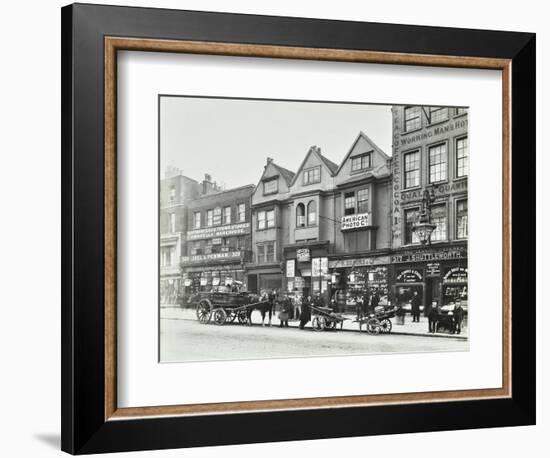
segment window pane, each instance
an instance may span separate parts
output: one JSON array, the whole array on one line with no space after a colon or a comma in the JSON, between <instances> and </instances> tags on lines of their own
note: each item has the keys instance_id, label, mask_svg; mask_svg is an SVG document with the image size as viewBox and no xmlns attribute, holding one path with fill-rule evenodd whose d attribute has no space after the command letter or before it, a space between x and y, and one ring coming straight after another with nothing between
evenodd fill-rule
<instances>
[{"instance_id":1,"label":"window pane","mask_svg":"<svg viewBox=\"0 0 550 458\"><path fill-rule=\"evenodd\" d=\"M297 227L301 227L305 226L305 209L304 205L301 203L297 205L296 212L296 223Z\"/></svg>"},{"instance_id":2,"label":"window pane","mask_svg":"<svg viewBox=\"0 0 550 458\"><path fill-rule=\"evenodd\" d=\"M267 194L276 193L278 189L278 179L275 179L264 182L264 194Z\"/></svg>"},{"instance_id":3,"label":"window pane","mask_svg":"<svg viewBox=\"0 0 550 458\"><path fill-rule=\"evenodd\" d=\"M266 225L266 212L264 211L260 212L258 212L258 229L265 229Z\"/></svg>"},{"instance_id":4,"label":"window pane","mask_svg":"<svg viewBox=\"0 0 550 458\"><path fill-rule=\"evenodd\" d=\"M231 222L231 207L224 207L224 224L230 224Z\"/></svg>"},{"instance_id":5,"label":"window pane","mask_svg":"<svg viewBox=\"0 0 550 458\"><path fill-rule=\"evenodd\" d=\"M418 235L412 230L417 221L418 215L418 209L410 209L405 211L405 226L404 243L407 244L415 243L419 243Z\"/></svg>"},{"instance_id":6,"label":"window pane","mask_svg":"<svg viewBox=\"0 0 550 458\"><path fill-rule=\"evenodd\" d=\"M369 190L367 189L362 189L357 191L357 209L358 213L366 213L368 210L368 206Z\"/></svg>"},{"instance_id":7,"label":"window pane","mask_svg":"<svg viewBox=\"0 0 550 458\"><path fill-rule=\"evenodd\" d=\"M417 129L421 127L420 108L418 107L405 107L405 131L409 131Z\"/></svg>"},{"instance_id":8,"label":"window pane","mask_svg":"<svg viewBox=\"0 0 550 458\"><path fill-rule=\"evenodd\" d=\"M430 183L446 180L447 179L446 144L443 144L435 146L429 148L429 179Z\"/></svg>"},{"instance_id":9,"label":"window pane","mask_svg":"<svg viewBox=\"0 0 550 458\"><path fill-rule=\"evenodd\" d=\"M317 205L315 201L312 201L308 203L308 225L315 225L317 222L317 214L316 209Z\"/></svg>"},{"instance_id":10,"label":"window pane","mask_svg":"<svg viewBox=\"0 0 550 458\"><path fill-rule=\"evenodd\" d=\"M430 107L430 121L431 123L435 123L443 121L447 119L448 119L448 108L442 107Z\"/></svg>"},{"instance_id":11,"label":"window pane","mask_svg":"<svg viewBox=\"0 0 550 458\"><path fill-rule=\"evenodd\" d=\"M245 204L239 204L238 207L238 221L241 222L245 221Z\"/></svg>"},{"instance_id":12,"label":"window pane","mask_svg":"<svg viewBox=\"0 0 550 458\"><path fill-rule=\"evenodd\" d=\"M266 262L272 262L275 260L274 249L274 244L267 244L266 247Z\"/></svg>"},{"instance_id":13,"label":"window pane","mask_svg":"<svg viewBox=\"0 0 550 458\"><path fill-rule=\"evenodd\" d=\"M274 210L270 210L268 211L267 212L267 227L274 227L275 225L275 221Z\"/></svg>"},{"instance_id":14,"label":"window pane","mask_svg":"<svg viewBox=\"0 0 550 458\"><path fill-rule=\"evenodd\" d=\"M445 205L439 205L435 206L432 206L431 213L431 221L436 227L432 233L431 240L434 241L442 241L447 239L447 210Z\"/></svg>"},{"instance_id":15,"label":"window pane","mask_svg":"<svg viewBox=\"0 0 550 458\"><path fill-rule=\"evenodd\" d=\"M457 201L457 219L456 224L457 238L468 238L468 215L467 200L463 200L461 201Z\"/></svg>"},{"instance_id":16,"label":"window pane","mask_svg":"<svg viewBox=\"0 0 550 458\"><path fill-rule=\"evenodd\" d=\"M200 212L194 212L194 228L196 229L200 228L200 226L201 220L200 215L201 217Z\"/></svg>"},{"instance_id":17,"label":"window pane","mask_svg":"<svg viewBox=\"0 0 550 458\"><path fill-rule=\"evenodd\" d=\"M303 173L304 184L310 184L315 183L320 181L320 166L314 168L306 170Z\"/></svg>"},{"instance_id":18,"label":"window pane","mask_svg":"<svg viewBox=\"0 0 550 458\"><path fill-rule=\"evenodd\" d=\"M258 245L257 248L257 262L260 263L264 262L264 245Z\"/></svg>"},{"instance_id":19,"label":"window pane","mask_svg":"<svg viewBox=\"0 0 550 458\"><path fill-rule=\"evenodd\" d=\"M420 154L417 150L416 152L408 153L404 155L405 173L405 188L419 186L420 182Z\"/></svg>"},{"instance_id":20,"label":"window pane","mask_svg":"<svg viewBox=\"0 0 550 458\"><path fill-rule=\"evenodd\" d=\"M344 214L346 215L350 215L355 214L355 194L356 193L352 192L350 193L346 193L344 196Z\"/></svg>"},{"instance_id":21,"label":"window pane","mask_svg":"<svg viewBox=\"0 0 550 458\"><path fill-rule=\"evenodd\" d=\"M463 138L457 139L456 144L456 170L457 168L456 176L459 177L468 176L469 161L468 140L467 136Z\"/></svg>"}]
</instances>

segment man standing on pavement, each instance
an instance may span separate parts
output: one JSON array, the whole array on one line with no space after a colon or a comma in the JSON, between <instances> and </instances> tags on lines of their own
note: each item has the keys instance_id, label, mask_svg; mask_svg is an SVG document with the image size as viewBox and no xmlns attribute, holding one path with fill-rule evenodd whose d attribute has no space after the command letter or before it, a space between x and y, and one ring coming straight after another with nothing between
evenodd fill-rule
<instances>
[{"instance_id":1,"label":"man standing on pavement","mask_svg":"<svg viewBox=\"0 0 550 458\"><path fill-rule=\"evenodd\" d=\"M311 312L310 305L311 297L305 297L305 294L302 300L302 306L300 318L300 326L299 324L300 329L304 329L305 325L310 321L311 317Z\"/></svg>"},{"instance_id":2,"label":"man standing on pavement","mask_svg":"<svg viewBox=\"0 0 550 458\"><path fill-rule=\"evenodd\" d=\"M453 331L452 333L460 334L461 332L461 328L464 315L464 310L461 305L461 300L457 298L453 311Z\"/></svg>"},{"instance_id":3,"label":"man standing on pavement","mask_svg":"<svg viewBox=\"0 0 550 458\"><path fill-rule=\"evenodd\" d=\"M411 303L412 321L415 322L419 322L420 312L420 307L421 299L417 291L414 291L413 296L411 299Z\"/></svg>"},{"instance_id":4,"label":"man standing on pavement","mask_svg":"<svg viewBox=\"0 0 550 458\"><path fill-rule=\"evenodd\" d=\"M428 316L429 324L429 333L435 333L437 332L439 316L441 312L441 309L439 305L434 301L431 308L430 309Z\"/></svg>"}]
</instances>

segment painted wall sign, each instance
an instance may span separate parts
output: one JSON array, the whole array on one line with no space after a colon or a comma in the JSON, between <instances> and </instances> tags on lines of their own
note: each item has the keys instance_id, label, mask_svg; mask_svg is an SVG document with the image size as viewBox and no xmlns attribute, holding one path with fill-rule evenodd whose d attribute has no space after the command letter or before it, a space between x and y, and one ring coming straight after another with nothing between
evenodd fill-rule
<instances>
[{"instance_id":1,"label":"painted wall sign","mask_svg":"<svg viewBox=\"0 0 550 458\"><path fill-rule=\"evenodd\" d=\"M397 281L402 283L406 283L423 282L423 276L421 271L416 269L406 269L399 272L397 276Z\"/></svg>"},{"instance_id":2,"label":"painted wall sign","mask_svg":"<svg viewBox=\"0 0 550 458\"><path fill-rule=\"evenodd\" d=\"M361 228L366 227L370 225L370 213L359 213L359 214L343 216L341 219L341 231L345 231L348 230Z\"/></svg>"},{"instance_id":3,"label":"painted wall sign","mask_svg":"<svg viewBox=\"0 0 550 458\"><path fill-rule=\"evenodd\" d=\"M424 261L434 261L454 259L467 259L467 246L461 247L449 247L436 249L420 250L408 250L391 256L391 263L419 262Z\"/></svg>"},{"instance_id":4,"label":"painted wall sign","mask_svg":"<svg viewBox=\"0 0 550 458\"><path fill-rule=\"evenodd\" d=\"M321 274L321 269L320 258L313 258L312 261L312 274L311 272L312 277L319 277Z\"/></svg>"},{"instance_id":5,"label":"painted wall sign","mask_svg":"<svg viewBox=\"0 0 550 458\"><path fill-rule=\"evenodd\" d=\"M345 268L365 266L374 265L389 264L390 260L390 256L381 256L377 257L372 257L358 258L338 260L332 260L328 261L328 268Z\"/></svg>"},{"instance_id":6,"label":"painted wall sign","mask_svg":"<svg viewBox=\"0 0 550 458\"><path fill-rule=\"evenodd\" d=\"M182 256L181 261L184 263L195 263L204 261L217 260L223 260L240 259L243 252L241 251L231 251L233 252L216 253L212 254L202 255Z\"/></svg>"},{"instance_id":7,"label":"painted wall sign","mask_svg":"<svg viewBox=\"0 0 550 458\"><path fill-rule=\"evenodd\" d=\"M250 233L250 223L242 223L201 229L193 230L187 232L187 240L196 240L212 238L217 237L224 237L229 236L240 235Z\"/></svg>"},{"instance_id":8,"label":"painted wall sign","mask_svg":"<svg viewBox=\"0 0 550 458\"><path fill-rule=\"evenodd\" d=\"M426 277L439 277L441 272L440 263L436 262L431 262L426 264Z\"/></svg>"},{"instance_id":9,"label":"painted wall sign","mask_svg":"<svg viewBox=\"0 0 550 458\"><path fill-rule=\"evenodd\" d=\"M468 281L468 277L467 268L463 267L454 267L449 269L446 273L444 277L444 283L465 283Z\"/></svg>"}]
</instances>

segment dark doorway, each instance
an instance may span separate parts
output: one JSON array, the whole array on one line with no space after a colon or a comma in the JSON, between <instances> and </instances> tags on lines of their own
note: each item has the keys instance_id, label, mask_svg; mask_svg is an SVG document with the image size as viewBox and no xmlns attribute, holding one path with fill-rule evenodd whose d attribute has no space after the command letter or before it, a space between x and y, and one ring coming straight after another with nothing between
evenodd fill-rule
<instances>
[{"instance_id":1,"label":"dark doorway","mask_svg":"<svg viewBox=\"0 0 550 458\"><path fill-rule=\"evenodd\" d=\"M258 278L256 274L249 274L247 278L248 278L248 291L255 294L258 294Z\"/></svg>"}]
</instances>

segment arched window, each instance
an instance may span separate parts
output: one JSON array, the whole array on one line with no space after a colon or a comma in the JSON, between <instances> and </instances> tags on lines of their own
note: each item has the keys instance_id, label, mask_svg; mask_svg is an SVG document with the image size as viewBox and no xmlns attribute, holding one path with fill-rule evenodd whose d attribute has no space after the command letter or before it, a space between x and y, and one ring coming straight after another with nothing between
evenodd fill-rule
<instances>
[{"instance_id":1,"label":"arched window","mask_svg":"<svg viewBox=\"0 0 550 458\"><path fill-rule=\"evenodd\" d=\"M308 204L307 209L307 213L308 217L307 222L308 226L312 226L317 224L317 208L316 201L310 201Z\"/></svg>"},{"instance_id":2,"label":"arched window","mask_svg":"<svg viewBox=\"0 0 550 458\"><path fill-rule=\"evenodd\" d=\"M304 204L300 203L299 203L296 208L296 226L299 227L305 227L306 223L305 216L305 208Z\"/></svg>"}]
</instances>

